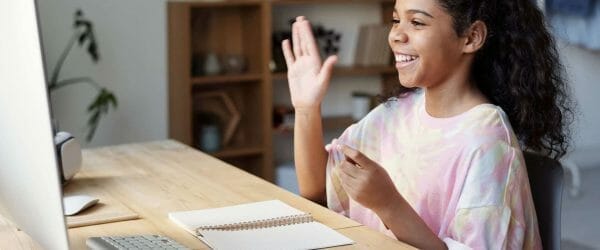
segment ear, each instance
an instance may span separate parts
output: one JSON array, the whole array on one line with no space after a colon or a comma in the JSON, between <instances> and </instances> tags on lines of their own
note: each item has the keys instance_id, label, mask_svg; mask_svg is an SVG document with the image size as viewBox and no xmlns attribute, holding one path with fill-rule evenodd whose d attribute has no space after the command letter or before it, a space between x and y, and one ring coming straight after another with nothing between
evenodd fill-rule
<instances>
[{"instance_id":1,"label":"ear","mask_svg":"<svg viewBox=\"0 0 600 250\"><path fill-rule=\"evenodd\" d=\"M463 53L473 53L480 49L484 44L486 40L487 34L487 27L485 23L477 19L465 33L465 43L463 49Z\"/></svg>"}]
</instances>

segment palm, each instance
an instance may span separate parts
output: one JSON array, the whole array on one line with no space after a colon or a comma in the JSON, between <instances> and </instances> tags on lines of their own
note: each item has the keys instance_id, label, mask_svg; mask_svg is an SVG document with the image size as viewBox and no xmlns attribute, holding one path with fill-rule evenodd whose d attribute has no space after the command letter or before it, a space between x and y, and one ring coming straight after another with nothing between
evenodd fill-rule
<instances>
[{"instance_id":1,"label":"palm","mask_svg":"<svg viewBox=\"0 0 600 250\"><path fill-rule=\"evenodd\" d=\"M288 68L288 79L292 103L295 108L315 107L321 104L328 85L332 67L335 62L335 57L330 58L322 65L315 40L310 29L310 24L303 17L299 17L293 27L293 33L292 33L294 44L293 53L288 40L282 44Z\"/></svg>"},{"instance_id":2,"label":"palm","mask_svg":"<svg viewBox=\"0 0 600 250\"><path fill-rule=\"evenodd\" d=\"M322 100L326 90L323 83L319 82L319 74L321 66L321 61L319 56L305 56L297 58L296 62L288 69L288 79L293 107L301 107L310 106L311 104L320 103Z\"/></svg>"}]
</instances>

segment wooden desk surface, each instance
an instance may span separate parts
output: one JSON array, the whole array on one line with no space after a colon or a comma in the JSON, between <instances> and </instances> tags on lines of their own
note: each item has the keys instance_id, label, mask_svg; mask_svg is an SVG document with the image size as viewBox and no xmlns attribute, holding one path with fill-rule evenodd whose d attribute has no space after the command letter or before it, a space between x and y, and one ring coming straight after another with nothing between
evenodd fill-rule
<instances>
[{"instance_id":1,"label":"wooden desk surface","mask_svg":"<svg viewBox=\"0 0 600 250\"><path fill-rule=\"evenodd\" d=\"M71 249L85 249L86 237L111 235L154 234L166 235L187 246L196 249L206 249L202 242L174 224L168 219L167 212L218 207L274 199L278 199L300 210L311 213L316 220L355 240L357 244L341 248L358 249L412 249L411 247L370 229L356 222L338 214L221 161L178 142L169 140L154 142L114 146L84 150L82 171L65 187L65 193L74 193L81 187L100 189L139 215L140 219L68 229ZM0 217L0 249L38 249L35 243L25 234L17 230L4 219Z\"/></svg>"}]
</instances>

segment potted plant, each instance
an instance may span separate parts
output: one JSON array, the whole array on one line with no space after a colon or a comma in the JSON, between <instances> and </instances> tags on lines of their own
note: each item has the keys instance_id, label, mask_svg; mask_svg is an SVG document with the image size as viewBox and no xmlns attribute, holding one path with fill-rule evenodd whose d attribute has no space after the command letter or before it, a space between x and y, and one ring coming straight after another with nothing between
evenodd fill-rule
<instances>
[{"instance_id":1,"label":"potted plant","mask_svg":"<svg viewBox=\"0 0 600 250\"><path fill-rule=\"evenodd\" d=\"M50 93L68 85L83 83L89 84L97 90L97 94L87 107L88 118L87 125L86 141L88 142L92 140L100 120L103 115L107 114L111 106L114 110L118 104L116 96L109 90L105 88L89 77L76 77L64 79L60 79L60 73L63 65L69 53L77 43L80 47L86 47L88 54L94 63L98 62L100 58L98 51L98 47L93 29L93 25L91 21L85 18L81 10L77 10L75 13L73 34L70 39L66 47L60 56L56 64L48 83Z\"/></svg>"}]
</instances>

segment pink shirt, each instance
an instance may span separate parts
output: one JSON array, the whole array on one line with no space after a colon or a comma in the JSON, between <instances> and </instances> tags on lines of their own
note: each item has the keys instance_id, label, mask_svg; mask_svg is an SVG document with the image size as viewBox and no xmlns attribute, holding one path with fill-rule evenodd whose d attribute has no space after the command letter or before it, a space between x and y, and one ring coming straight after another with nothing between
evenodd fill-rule
<instances>
[{"instance_id":1,"label":"pink shirt","mask_svg":"<svg viewBox=\"0 0 600 250\"><path fill-rule=\"evenodd\" d=\"M386 169L399 192L420 216L431 230L452 249L542 249L535 211L524 161L517 139L513 132L506 115L500 107L490 104L481 104L459 115L448 118L436 118L429 115L424 109L425 97L421 89L402 98L380 105L359 122L349 127L333 144L342 143L357 149ZM335 169L344 157L339 151L330 150L327 166L327 200L329 208L395 239L394 233L387 229L375 213L349 198L339 184Z\"/></svg>"}]
</instances>

